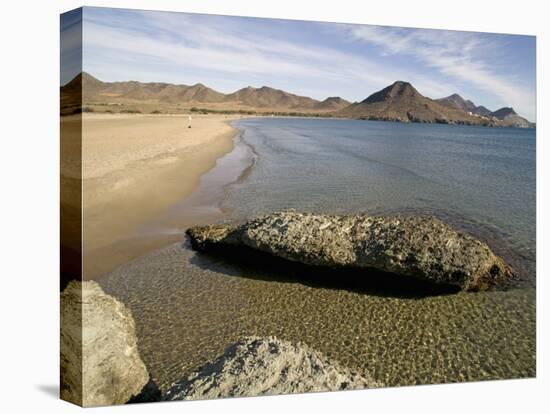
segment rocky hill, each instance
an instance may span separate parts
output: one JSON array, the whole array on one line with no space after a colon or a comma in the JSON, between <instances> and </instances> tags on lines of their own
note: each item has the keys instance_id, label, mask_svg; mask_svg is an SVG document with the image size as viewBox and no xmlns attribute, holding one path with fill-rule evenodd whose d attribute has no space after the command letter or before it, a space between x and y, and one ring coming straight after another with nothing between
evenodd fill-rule
<instances>
[{"instance_id":1,"label":"rocky hill","mask_svg":"<svg viewBox=\"0 0 550 414\"><path fill-rule=\"evenodd\" d=\"M499 109L493 112L483 106L476 106L472 101L463 99L460 95L454 94L445 98L438 99L437 102L450 107L457 108L472 114L486 118L496 126L507 126L527 128L534 127L534 124L530 122L516 113L513 108L505 107Z\"/></svg>"},{"instance_id":2,"label":"rocky hill","mask_svg":"<svg viewBox=\"0 0 550 414\"><path fill-rule=\"evenodd\" d=\"M224 99L225 95L207 87L199 83L194 85L178 85L158 82L144 83L136 81L112 82L104 82L97 79L84 71L60 89L62 97L73 94L82 87L82 98L84 103L88 103L92 101L99 101L123 99L140 100L157 100L165 102L187 102L191 101L206 102L220 102Z\"/></svg>"},{"instance_id":3,"label":"rocky hill","mask_svg":"<svg viewBox=\"0 0 550 414\"><path fill-rule=\"evenodd\" d=\"M503 124L506 126L523 127L525 128L534 127L534 124L530 122L516 113L513 108L509 107L503 107L498 110L491 113L491 115L499 120Z\"/></svg>"},{"instance_id":4,"label":"rocky hill","mask_svg":"<svg viewBox=\"0 0 550 414\"><path fill-rule=\"evenodd\" d=\"M265 108L295 109L299 110L312 109L319 101L306 97L296 95L277 89L266 86L259 88L249 86L225 96L224 101L229 102L236 102L250 107Z\"/></svg>"},{"instance_id":5,"label":"rocky hill","mask_svg":"<svg viewBox=\"0 0 550 414\"><path fill-rule=\"evenodd\" d=\"M393 121L515 127L534 127L535 125L519 115L511 108L502 108L493 112L483 106L479 106L457 94L435 100L423 95L409 83L404 81L397 81L360 102L351 103L339 97L329 97L322 101L266 86L258 88L249 86L228 94L221 93L200 83L190 85L155 82L146 83L135 81L113 82L104 82L85 72L83 72L61 88L61 103L62 115L78 112L87 106L90 111L94 106L120 108L134 108L147 105L148 110L156 113L164 111L170 113L193 109L202 112L219 112L272 113L294 115L332 116L346 118ZM154 110L163 107L163 111ZM102 111L114 112L110 109Z\"/></svg>"},{"instance_id":6,"label":"rocky hill","mask_svg":"<svg viewBox=\"0 0 550 414\"><path fill-rule=\"evenodd\" d=\"M352 103L348 101L339 97L327 97L324 101L317 103L314 107L314 109L319 110L325 110L336 111L344 108L350 105Z\"/></svg>"},{"instance_id":7,"label":"rocky hill","mask_svg":"<svg viewBox=\"0 0 550 414\"><path fill-rule=\"evenodd\" d=\"M477 106L471 100L466 100L457 94L436 100L423 96L409 82L397 81L391 85L371 95L361 102L352 104L336 112L336 116L361 119L432 123L459 124L488 126L517 127L534 127L535 125L519 115L511 108L503 108L493 112L483 106Z\"/></svg>"},{"instance_id":8,"label":"rocky hill","mask_svg":"<svg viewBox=\"0 0 550 414\"><path fill-rule=\"evenodd\" d=\"M483 116L487 116L491 115L491 111L483 106L477 106L470 100L466 100L456 93L444 98L438 99L436 101L446 106L452 107L458 109L475 114Z\"/></svg>"},{"instance_id":9,"label":"rocky hill","mask_svg":"<svg viewBox=\"0 0 550 414\"><path fill-rule=\"evenodd\" d=\"M405 122L449 123L476 124L481 123L479 119L469 114L463 110L445 105L424 96L417 91L409 82L397 81L391 85L371 95L361 102L353 104L337 112L338 116L364 119L379 120L385 120Z\"/></svg>"}]
</instances>

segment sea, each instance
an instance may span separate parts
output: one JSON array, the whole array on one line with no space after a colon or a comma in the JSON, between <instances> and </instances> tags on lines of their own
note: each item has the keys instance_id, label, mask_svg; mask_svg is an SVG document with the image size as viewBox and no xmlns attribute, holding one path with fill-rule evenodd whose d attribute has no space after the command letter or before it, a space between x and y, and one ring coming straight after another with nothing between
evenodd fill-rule
<instances>
[{"instance_id":1,"label":"sea","mask_svg":"<svg viewBox=\"0 0 550 414\"><path fill-rule=\"evenodd\" d=\"M140 352L154 380L164 389L223 353L225 348L244 336L271 336L306 344L358 372L367 373L388 386L488 380L531 377L536 375L536 130L333 119L275 118L245 118L232 122L238 130L234 150L218 160L215 167L202 177L197 192L165 214L171 217L185 217L177 231L194 224L204 224L199 212L207 211L209 221L240 221L275 211L291 209L338 214L417 214L437 216L460 230L482 239L514 268L517 280L505 289L490 292L410 295L397 290L333 284L315 284L315 271L238 260L194 252L183 234L181 242L151 253L114 270L100 281L105 290L130 306L136 322Z\"/></svg>"}]
</instances>

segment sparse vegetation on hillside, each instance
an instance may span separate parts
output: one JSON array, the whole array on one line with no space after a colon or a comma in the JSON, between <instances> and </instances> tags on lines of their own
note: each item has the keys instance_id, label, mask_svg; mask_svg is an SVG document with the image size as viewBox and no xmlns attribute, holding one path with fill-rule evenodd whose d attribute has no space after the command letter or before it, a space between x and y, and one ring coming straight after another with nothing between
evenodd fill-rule
<instances>
[{"instance_id":1,"label":"sparse vegetation on hillside","mask_svg":"<svg viewBox=\"0 0 550 414\"><path fill-rule=\"evenodd\" d=\"M408 82L399 81L369 96L361 102L351 103L337 96L329 97L322 101L266 86L258 88L250 86L229 94L223 94L199 83L191 86L162 83L122 82L103 82L86 73L81 74L61 88L61 115L79 113L74 107L85 103L92 113L94 107L100 112L105 112L100 107L116 107L116 112L129 114L150 113L184 113L242 115L317 117L330 117L408 122L489 126L534 127L535 125L519 115L511 108L502 108L494 113L482 106L477 106L472 102L454 94L449 97L435 100L422 95Z\"/></svg>"},{"instance_id":2,"label":"sparse vegetation on hillside","mask_svg":"<svg viewBox=\"0 0 550 414\"><path fill-rule=\"evenodd\" d=\"M210 113L215 114L236 115L241 115L276 116L284 116L307 117L332 117L332 114L322 113L297 112L275 111L266 111L244 110L233 110L229 109L225 110L193 107L189 109L191 113L208 114Z\"/></svg>"}]
</instances>

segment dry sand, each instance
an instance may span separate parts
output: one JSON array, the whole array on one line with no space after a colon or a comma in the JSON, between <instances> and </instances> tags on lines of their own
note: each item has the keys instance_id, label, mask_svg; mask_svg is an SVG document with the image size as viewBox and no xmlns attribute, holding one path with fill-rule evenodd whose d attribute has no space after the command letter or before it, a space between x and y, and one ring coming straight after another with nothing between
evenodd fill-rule
<instances>
[{"instance_id":1,"label":"dry sand","mask_svg":"<svg viewBox=\"0 0 550 414\"><path fill-rule=\"evenodd\" d=\"M203 174L213 167L219 157L232 150L236 129L228 124L234 117L218 115L193 116L192 128L188 128L188 116L162 115L112 115L84 114L82 122L82 146L84 270L84 279L94 279L118 265L150 250L181 239L181 235L176 234L136 239L136 228L141 224L153 219L164 211L191 194ZM70 162L61 167L67 176L77 174ZM73 121L69 118L62 120L67 130Z\"/></svg>"}]
</instances>

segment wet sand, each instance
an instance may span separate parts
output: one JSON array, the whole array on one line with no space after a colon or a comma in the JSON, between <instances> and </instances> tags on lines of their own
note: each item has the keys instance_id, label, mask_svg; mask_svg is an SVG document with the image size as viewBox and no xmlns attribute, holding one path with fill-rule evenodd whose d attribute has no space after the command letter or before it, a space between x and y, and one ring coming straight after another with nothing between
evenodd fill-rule
<instances>
[{"instance_id":1,"label":"wet sand","mask_svg":"<svg viewBox=\"0 0 550 414\"><path fill-rule=\"evenodd\" d=\"M181 232L150 231L146 236L139 230L139 226L157 217L191 194L198 184L200 177L215 165L217 159L233 149L233 139L237 130L228 124L234 117L211 115L192 116L192 128L188 128L188 116L158 115L109 115L85 114L82 121L82 156L84 243L84 279L96 279L117 266L140 255L179 240Z\"/></svg>"}]
</instances>

